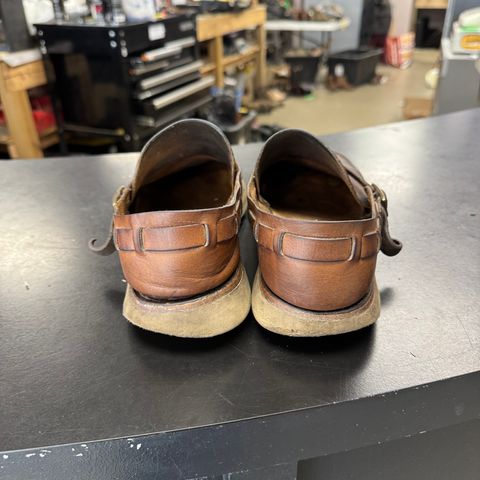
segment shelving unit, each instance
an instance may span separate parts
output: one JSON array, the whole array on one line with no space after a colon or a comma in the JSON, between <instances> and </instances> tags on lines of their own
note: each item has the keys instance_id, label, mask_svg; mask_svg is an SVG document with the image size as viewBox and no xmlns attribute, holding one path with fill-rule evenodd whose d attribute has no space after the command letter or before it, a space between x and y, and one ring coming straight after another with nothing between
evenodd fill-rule
<instances>
[{"instance_id":1,"label":"shelving unit","mask_svg":"<svg viewBox=\"0 0 480 480\"><path fill-rule=\"evenodd\" d=\"M39 134L36 128L33 118L28 90L48 84L43 63L40 59L20 66L10 67L0 58L0 97L6 121L7 133L0 136L0 144L6 145L11 158L43 158L43 149L59 142L59 137L56 128L50 128Z\"/></svg>"},{"instance_id":2,"label":"shelving unit","mask_svg":"<svg viewBox=\"0 0 480 480\"><path fill-rule=\"evenodd\" d=\"M224 87L224 70L229 67L242 65L252 61L255 62L256 71L255 80L255 85L257 92L265 87L266 69L266 46L265 33L266 11L264 6L255 5L250 8L241 12L235 13L205 14L197 16L197 41L202 42L208 42L208 60L201 69L202 74L214 73L216 87ZM256 29L256 44L248 48L244 52L225 56L223 46L223 36L235 32L248 29Z\"/></svg>"}]
</instances>

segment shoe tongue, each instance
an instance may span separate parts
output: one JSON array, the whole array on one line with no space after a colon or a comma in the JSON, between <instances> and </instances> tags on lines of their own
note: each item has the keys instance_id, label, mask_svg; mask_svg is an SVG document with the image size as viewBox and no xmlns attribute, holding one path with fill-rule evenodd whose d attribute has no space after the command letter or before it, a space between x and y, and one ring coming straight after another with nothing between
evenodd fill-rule
<instances>
[{"instance_id":1,"label":"shoe tongue","mask_svg":"<svg viewBox=\"0 0 480 480\"><path fill-rule=\"evenodd\" d=\"M136 168L132 184L132 199L141 187L186 168L201 164L210 161L224 163L230 168L232 189L234 184L234 163L232 151L223 133L214 125L206 121L195 119L179 121L159 132L146 144L141 153Z\"/></svg>"}]
</instances>

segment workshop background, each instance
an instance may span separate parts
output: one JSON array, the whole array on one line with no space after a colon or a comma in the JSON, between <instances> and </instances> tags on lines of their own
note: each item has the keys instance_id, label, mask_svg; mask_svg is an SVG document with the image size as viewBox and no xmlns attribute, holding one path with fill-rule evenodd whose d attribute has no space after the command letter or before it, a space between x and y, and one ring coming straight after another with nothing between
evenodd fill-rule
<instances>
[{"instance_id":1,"label":"workshop background","mask_svg":"<svg viewBox=\"0 0 480 480\"><path fill-rule=\"evenodd\" d=\"M0 86L0 141L2 158L39 158L58 155L108 153L139 150L156 131L180 118L192 117L205 118L219 125L233 144L262 141L283 127L303 128L320 135L471 108L479 105L480 65L480 23L478 11L465 11L479 6L476 0L339 0L335 2L312 0L199 0L28 0L18 1L0 0L1 25Z\"/></svg>"}]
</instances>

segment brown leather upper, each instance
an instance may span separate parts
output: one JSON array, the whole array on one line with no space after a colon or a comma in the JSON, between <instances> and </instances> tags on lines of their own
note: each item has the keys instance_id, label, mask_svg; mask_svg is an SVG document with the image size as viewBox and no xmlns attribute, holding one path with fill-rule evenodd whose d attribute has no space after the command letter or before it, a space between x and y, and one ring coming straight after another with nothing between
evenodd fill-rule
<instances>
[{"instance_id":1,"label":"brown leather upper","mask_svg":"<svg viewBox=\"0 0 480 480\"><path fill-rule=\"evenodd\" d=\"M141 154L132 184L119 190L113 204L114 214L113 221L112 242L97 249L92 241L91 248L101 253L113 251L112 243L118 252L126 281L141 295L158 300L172 300L190 297L209 291L227 281L237 268L240 258L237 236L242 212L242 186L240 172L234 160L232 151L220 130L207 122L199 120L184 120L176 123L156 135L145 147ZM223 178L218 178L219 167ZM165 193L167 188L173 189Z\"/></svg>"},{"instance_id":2,"label":"brown leather upper","mask_svg":"<svg viewBox=\"0 0 480 480\"><path fill-rule=\"evenodd\" d=\"M357 169L345 158L332 152L311 135L298 130L283 130L268 140L260 156L248 189L249 211L255 238L258 244L259 266L262 277L268 288L279 297L289 303L305 309L317 311L329 311L347 308L355 304L367 294L373 282L377 255L380 248L388 255L395 255L401 250L401 244L389 236L385 194L378 187L369 185Z\"/></svg>"}]
</instances>

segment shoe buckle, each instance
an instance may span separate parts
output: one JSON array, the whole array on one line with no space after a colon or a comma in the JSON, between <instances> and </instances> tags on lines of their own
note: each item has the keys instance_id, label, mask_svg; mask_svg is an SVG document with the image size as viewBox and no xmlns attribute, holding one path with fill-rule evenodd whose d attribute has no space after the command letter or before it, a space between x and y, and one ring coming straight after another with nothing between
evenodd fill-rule
<instances>
[{"instance_id":1,"label":"shoe buckle","mask_svg":"<svg viewBox=\"0 0 480 480\"><path fill-rule=\"evenodd\" d=\"M387 210L388 208L388 200L385 192L379 187L375 184L372 183L371 185L374 195L375 198L380 200L381 205Z\"/></svg>"},{"instance_id":2,"label":"shoe buckle","mask_svg":"<svg viewBox=\"0 0 480 480\"><path fill-rule=\"evenodd\" d=\"M204 227L205 233L205 242L203 246L204 248L209 246L211 241L211 237L209 225L210 224L204 223L201 225Z\"/></svg>"}]
</instances>

